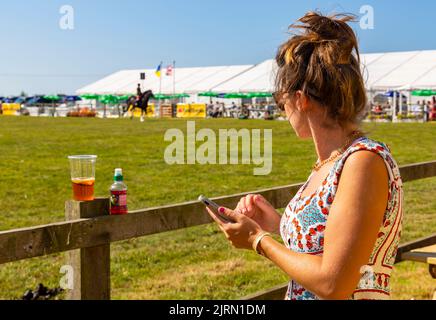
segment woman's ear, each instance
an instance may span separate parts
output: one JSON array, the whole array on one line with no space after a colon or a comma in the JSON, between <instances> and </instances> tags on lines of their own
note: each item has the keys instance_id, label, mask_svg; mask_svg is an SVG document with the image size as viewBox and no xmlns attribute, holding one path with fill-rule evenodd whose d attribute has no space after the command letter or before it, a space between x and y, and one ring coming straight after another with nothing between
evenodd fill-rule
<instances>
[{"instance_id":1,"label":"woman's ear","mask_svg":"<svg viewBox=\"0 0 436 320\"><path fill-rule=\"evenodd\" d=\"M298 110L298 111L303 112L307 111L309 109L310 105L308 96L302 91L300 90L298 90L295 95L296 99L296 106Z\"/></svg>"},{"instance_id":2,"label":"woman's ear","mask_svg":"<svg viewBox=\"0 0 436 320\"><path fill-rule=\"evenodd\" d=\"M301 90L297 90L299 91L296 91L294 96L295 102L295 106L296 108L299 112L304 111L304 94Z\"/></svg>"}]
</instances>

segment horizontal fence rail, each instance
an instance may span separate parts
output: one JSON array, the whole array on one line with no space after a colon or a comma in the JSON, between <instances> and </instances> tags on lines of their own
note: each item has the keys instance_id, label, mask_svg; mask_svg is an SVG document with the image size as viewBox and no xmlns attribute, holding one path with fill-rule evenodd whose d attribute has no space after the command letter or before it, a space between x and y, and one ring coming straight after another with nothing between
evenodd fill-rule
<instances>
[{"instance_id":1,"label":"horizontal fence rail","mask_svg":"<svg viewBox=\"0 0 436 320\"><path fill-rule=\"evenodd\" d=\"M407 260L412 260L409 258L409 254L411 250L418 249L424 247L430 246L436 244L436 234L433 234L433 235L419 239L408 242L403 244L398 247L397 254L395 262L396 263ZM417 260L416 261L424 262L425 261Z\"/></svg>"},{"instance_id":2,"label":"horizontal fence rail","mask_svg":"<svg viewBox=\"0 0 436 320\"><path fill-rule=\"evenodd\" d=\"M213 221L206 212L203 204L197 201L193 201L180 204L171 205L132 211L123 216L111 216L107 215L93 218L86 218L32 227L0 232L0 264L55 253L81 248L91 247L117 241L125 240L158 233L210 223ZM272 202L277 208L284 207L290 199L291 195L296 193L302 184L291 185L256 191ZM235 207L241 197L250 193L243 193L229 196L212 198L221 205L229 207ZM108 199L97 199L97 201L105 201Z\"/></svg>"},{"instance_id":3,"label":"horizontal fence rail","mask_svg":"<svg viewBox=\"0 0 436 320\"><path fill-rule=\"evenodd\" d=\"M110 299L110 243L204 224L213 222L201 202L195 201L131 211L127 215L119 216L109 216L109 198L99 198L91 202L67 201L65 207L66 221L31 227L4 231L0 231L0 264L46 255L68 251L68 261L73 266L75 275L74 282L74 289L69 293L68 298L73 299ZM276 208L284 208L300 188L301 183L213 198L220 206L235 207L241 197L251 193L261 194ZM400 170L404 182L436 176L436 161L430 161L402 166ZM396 262L409 259L407 255L411 250L436 243L436 234L404 244L399 247ZM283 299L286 289L286 283L270 289L265 290L243 298L248 300L269 299Z\"/></svg>"},{"instance_id":4,"label":"horizontal fence rail","mask_svg":"<svg viewBox=\"0 0 436 320\"><path fill-rule=\"evenodd\" d=\"M205 210L204 205L197 200L183 203L132 211L127 215L121 216L111 216L107 215L91 218L84 218L38 226L4 231L0 231L0 264L30 258L82 248L91 247L153 234L210 223L211 219ZM218 204L229 207L234 207L242 196L252 193L262 194L276 208L284 208L292 197L301 188L302 183L289 185L213 198ZM404 182L436 176L436 161L431 161L402 166L400 170Z\"/></svg>"}]
</instances>

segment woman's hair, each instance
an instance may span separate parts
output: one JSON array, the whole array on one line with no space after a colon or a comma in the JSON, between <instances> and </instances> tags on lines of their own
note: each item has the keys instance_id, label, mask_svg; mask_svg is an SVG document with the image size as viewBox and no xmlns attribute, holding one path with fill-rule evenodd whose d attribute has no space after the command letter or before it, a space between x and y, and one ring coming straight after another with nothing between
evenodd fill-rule
<instances>
[{"instance_id":1,"label":"woman's hair","mask_svg":"<svg viewBox=\"0 0 436 320\"><path fill-rule=\"evenodd\" d=\"M303 91L308 97L317 101L325 106L328 116L342 125L348 122L357 122L357 118L365 108L367 101L363 77L361 72L358 45L356 35L347 22L355 19L353 15L338 14L331 16L324 16L316 12L309 12L295 23L288 28L295 31L290 39L280 46L276 58L278 68L276 78L276 88L279 93L288 93L292 94L298 90Z\"/></svg>"}]
</instances>

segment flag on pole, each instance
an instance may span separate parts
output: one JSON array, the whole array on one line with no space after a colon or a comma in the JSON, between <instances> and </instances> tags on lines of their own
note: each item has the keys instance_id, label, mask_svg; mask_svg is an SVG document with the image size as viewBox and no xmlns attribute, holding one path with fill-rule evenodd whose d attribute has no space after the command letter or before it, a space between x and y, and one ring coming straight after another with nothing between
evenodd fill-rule
<instances>
[{"instance_id":1,"label":"flag on pole","mask_svg":"<svg viewBox=\"0 0 436 320\"><path fill-rule=\"evenodd\" d=\"M157 67L156 71L155 72L156 76L160 78L161 76L162 61Z\"/></svg>"},{"instance_id":2,"label":"flag on pole","mask_svg":"<svg viewBox=\"0 0 436 320\"><path fill-rule=\"evenodd\" d=\"M173 73L173 67L172 65L168 65L166 69L166 76L171 76Z\"/></svg>"}]
</instances>

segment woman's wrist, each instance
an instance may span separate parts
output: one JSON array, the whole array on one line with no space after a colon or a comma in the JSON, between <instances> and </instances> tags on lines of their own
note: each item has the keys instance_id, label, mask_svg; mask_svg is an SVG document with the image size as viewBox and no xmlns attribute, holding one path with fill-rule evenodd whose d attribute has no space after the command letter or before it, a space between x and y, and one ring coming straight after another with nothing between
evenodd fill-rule
<instances>
[{"instance_id":1,"label":"woman's wrist","mask_svg":"<svg viewBox=\"0 0 436 320\"><path fill-rule=\"evenodd\" d=\"M252 247L255 252L259 254L262 254L262 251L259 250L260 244L263 238L269 236L269 237L273 236L268 232L264 231L260 231L256 236L252 244Z\"/></svg>"},{"instance_id":2,"label":"woman's wrist","mask_svg":"<svg viewBox=\"0 0 436 320\"><path fill-rule=\"evenodd\" d=\"M277 216L274 222L275 223L272 223L271 228L268 228L270 229L266 231L268 231L275 234L280 234L280 226L281 218L280 214L276 211Z\"/></svg>"}]
</instances>

